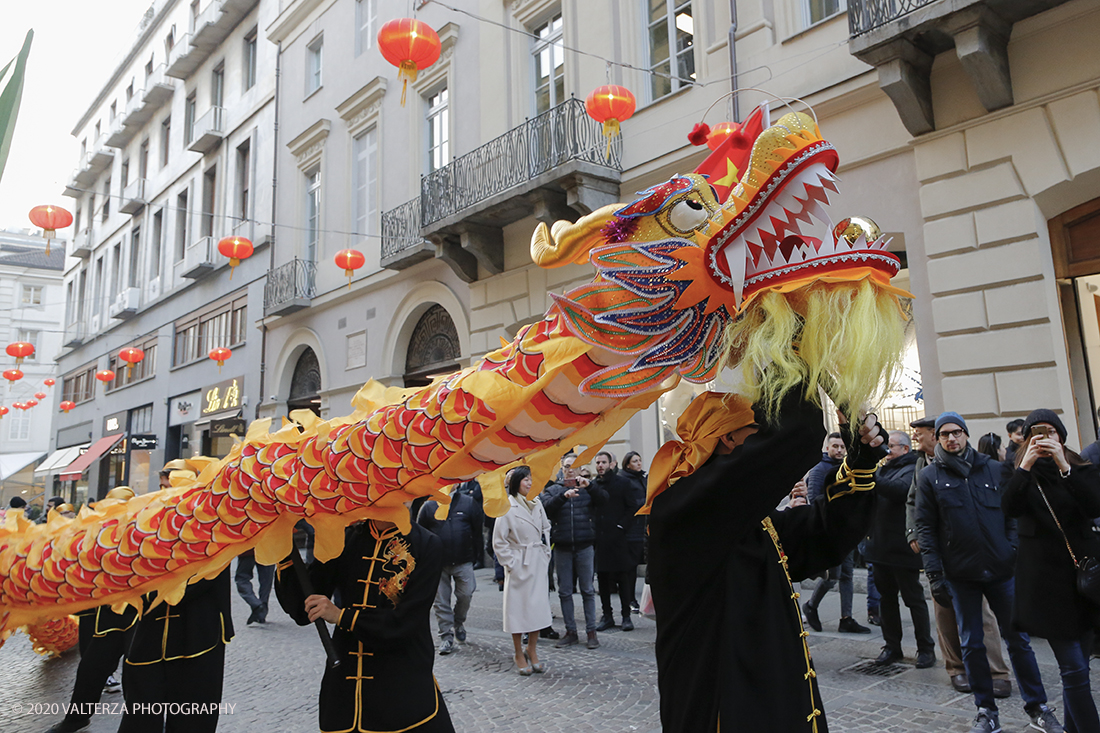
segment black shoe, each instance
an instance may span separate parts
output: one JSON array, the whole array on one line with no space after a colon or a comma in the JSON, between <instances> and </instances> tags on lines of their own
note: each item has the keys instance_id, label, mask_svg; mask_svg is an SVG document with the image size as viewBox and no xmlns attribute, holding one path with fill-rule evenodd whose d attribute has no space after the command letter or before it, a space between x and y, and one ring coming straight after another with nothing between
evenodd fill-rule
<instances>
[{"instance_id":1,"label":"black shoe","mask_svg":"<svg viewBox=\"0 0 1100 733\"><path fill-rule=\"evenodd\" d=\"M268 605L265 601L258 609L257 621L262 624L266 624L267 620L268 609Z\"/></svg>"},{"instance_id":2,"label":"black shoe","mask_svg":"<svg viewBox=\"0 0 1100 733\"><path fill-rule=\"evenodd\" d=\"M995 698L1004 699L1010 697L1012 693L1012 685L1011 680L1005 679L994 679L992 682L994 696Z\"/></svg>"},{"instance_id":3,"label":"black shoe","mask_svg":"<svg viewBox=\"0 0 1100 733\"><path fill-rule=\"evenodd\" d=\"M869 625L876 626L876 627L880 626L880 615L877 610L875 611L868 611L867 621Z\"/></svg>"},{"instance_id":4,"label":"black shoe","mask_svg":"<svg viewBox=\"0 0 1100 733\"><path fill-rule=\"evenodd\" d=\"M598 640L597 633L596 631L588 631L587 634L586 648L590 650L599 648L600 644Z\"/></svg>"},{"instance_id":5,"label":"black shoe","mask_svg":"<svg viewBox=\"0 0 1100 733\"><path fill-rule=\"evenodd\" d=\"M972 689L966 674L958 674L951 677L950 681L952 686L957 692L964 693L970 693Z\"/></svg>"},{"instance_id":6,"label":"black shoe","mask_svg":"<svg viewBox=\"0 0 1100 733\"><path fill-rule=\"evenodd\" d=\"M810 606L809 602L803 604L802 609L808 626L815 631L820 632L824 629L823 628L816 608Z\"/></svg>"},{"instance_id":7,"label":"black shoe","mask_svg":"<svg viewBox=\"0 0 1100 733\"><path fill-rule=\"evenodd\" d=\"M461 643L465 643L467 638L467 633L465 629L463 624L456 624L454 628L454 636L457 641Z\"/></svg>"},{"instance_id":8,"label":"black shoe","mask_svg":"<svg viewBox=\"0 0 1100 733\"><path fill-rule=\"evenodd\" d=\"M563 648L578 644L579 642L579 638L577 632L567 630L566 634L555 644L555 648Z\"/></svg>"},{"instance_id":9,"label":"black shoe","mask_svg":"<svg viewBox=\"0 0 1100 733\"><path fill-rule=\"evenodd\" d=\"M625 632L634 630L634 625L631 620L629 616L624 618L624 619L621 625L621 630Z\"/></svg>"},{"instance_id":10,"label":"black shoe","mask_svg":"<svg viewBox=\"0 0 1100 733\"><path fill-rule=\"evenodd\" d=\"M596 632L603 632L616 627L613 619L613 617L605 615L601 619L596 628Z\"/></svg>"},{"instance_id":11,"label":"black shoe","mask_svg":"<svg viewBox=\"0 0 1100 733\"><path fill-rule=\"evenodd\" d=\"M539 631L539 638L554 640L561 638L559 633L555 631L551 625Z\"/></svg>"},{"instance_id":12,"label":"black shoe","mask_svg":"<svg viewBox=\"0 0 1100 733\"><path fill-rule=\"evenodd\" d=\"M918 652L915 666L918 669L924 669L933 667L937 661L934 652L930 651Z\"/></svg>"},{"instance_id":13,"label":"black shoe","mask_svg":"<svg viewBox=\"0 0 1100 733\"><path fill-rule=\"evenodd\" d=\"M866 634L870 634L871 630L867 627L861 625L852 618L851 617L841 618L838 627L838 632L845 633Z\"/></svg>"},{"instance_id":14,"label":"black shoe","mask_svg":"<svg viewBox=\"0 0 1100 733\"><path fill-rule=\"evenodd\" d=\"M86 729L90 724L90 718L76 717L71 717L67 716L62 721L49 728L45 733L74 733Z\"/></svg>"},{"instance_id":15,"label":"black shoe","mask_svg":"<svg viewBox=\"0 0 1100 733\"><path fill-rule=\"evenodd\" d=\"M903 657L902 653L884 646L880 654L875 660L875 665L886 665L901 661Z\"/></svg>"},{"instance_id":16,"label":"black shoe","mask_svg":"<svg viewBox=\"0 0 1100 733\"><path fill-rule=\"evenodd\" d=\"M251 612L246 622L246 625L249 625L258 621L261 609L261 606L257 606L252 608Z\"/></svg>"}]
</instances>

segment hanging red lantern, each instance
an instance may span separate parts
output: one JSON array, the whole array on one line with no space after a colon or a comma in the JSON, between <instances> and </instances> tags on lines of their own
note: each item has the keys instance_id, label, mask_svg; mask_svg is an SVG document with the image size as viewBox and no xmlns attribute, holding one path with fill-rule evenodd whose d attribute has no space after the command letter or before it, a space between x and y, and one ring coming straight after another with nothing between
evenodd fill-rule
<instances>
[{"instance_id":1,"label":"hanging red lantern","mask_svg":"<svg viewBox=\"0 0 1100 733\"><path fill-rule=\"evenodd\" d=\"M33 399L32 399L24 403L26 409L32 408L38 405L39 404L37 400Z\"/></svg>"},{"instance_id":2,"label":"hanging red lantern","mask_svg":"<svg viewBox=\"0 0 1100 733\"><path fill-rule=\"evenodd\" d=\"M338 252L335 256L335 262L339 268L343 268L348 279L348 287L351 288L351 281L355 271L364 265L365 261L364 255L359 251L352 249L345 249Z\"/></svg>"},{"instance_id":3,"label":"hanging red lantern","mask_svg":"<svg viewBox=\"0 0 1100 733\"><path fill-rule=\"evenodd\" d=\"M112 381L115 377L115 372L109 369L104 370L100 370L95 374L95 378L103 383L105 387L108 382Z\"/></svg>"},{"instance_id":4,"label":"hanging red lantern","mask_svg":"<svg viewBox=\"0 0 1100 733\"><path fill-rule=\"evenodd\" d=\"M6 353L10 356L15 357L17 366L19 366L24 359L32 357L35 353L35 349L34 345L28 342L20 342L10 343L6 348Z\"/></svg>"},{"instance_id":5,"label":"hanging red lantern","mask_svg":"<svg viewBox=\"0 0 1100 733\"><path fill-rule=\"evenodd\" d=\"M0 418L1 418L9 413L9 408L2 406L0 406Z\"/></svg>"},{"instance_id":6,"label":"hanging red lantern","mask_svg":"<svg viewBox=\"0 0 1100 733\"><path fill-rule=\"evenodd\" d=\"M730 122L722 122L714 127L707 139L707 145L712 150L716 150L729 138L734 138L730 146L735 149L743 150L749 147L753 143L742 129L741 124Z\"/></svg>"},{"instance_id":7,"label":"hanging red lantern","mask_svg":"<svg viewBox=\"0 0 1100 733\"><path fill-rule=\"evenodd\" d=\"M249 239L242 237L232 236L221 239L218 244L218 249L221 254L229 259L231 269L230 280L232 280L233 273L233 269L240 264L240 261L249 257L253 254L254 248L252 243Z\"/></svg>"},{"instance_id":8,"label":"hanging red lantern","mask_svg":"<svg viewBox=\"0 0 1100 733\"><path fill-rule=\"evenodd\" d=\"M56 381L52 378L46 378L43 382L46 387L51 387L55 385Z\"/></svg>"},{"instance_id":9,"label":"hanging red lantern","mask_svg":"<svg viewBox=\"0 0 1100 733\"><path fill-rule=\"evenodd\" d=\"M34 225L43 229L43 235L47 241L45 253L48 257L50 253L50 240L56 236L56 230L70 226L73 222L73 217L71 213L62 207L51 205L40 205L31 209L29 213L30 220Z\"/></svg>"},{"instance_id":10,"label":"hanging red lantern","mask_svg":"<svg viewBox=\"0 0 1100 733\"><path fill-rule=\"evenodd\" d=\"M47 395L43 392L36 392L34 395L35 398L40 401L46 399Z\"/></svg>"},{"instance_id":11,"label":"hanging red lantern","mask_svg":"<svg viewBox=\"0 0 1100 733\"><path fill-rule=\"evenodd\" d=\"M210 359L217 362L219 369L219 374L225 361L229 359L232 355L232 351L228 348L223 347L219 347L211 350L208 355Z\"/></svg>"},{"instance_id":12,"label":"hanging red lantern","mask_svg":"<svg viewBox=\"0 0 1100 733\"><path fill-rule=\"evenodd\" d=\"M382 26L377 36L379 49L386 61L399 68L398 79L403 81L401 100L401 106L405 106L407 85L410 81L416 82L418 71L429 67L437 61L441 52L441 42L436 32L428 25L415 19L405 18L397 18L389 21Z\"/></svg>"},{"instance_id":13,"label":"hanging red lantern","mask_svg":"<svg viewBox=\"0 0 1100 733\"><path fill-rule=\"evenodd\" d=\"M12 403L12 408L14 409L25 410L25 405L21 402L16 402Z\"/></svg>"},{"instance_id":14,"label":"hanging red lantern","mask_svg":"<svg viewBox=\"0 0 1100 733\"><path fill-rule=\"evenodd\" d=\"M22 371L18 369L11 369L3 372L3 378L9 381L9 384L13 385L17 381L23 378L24 375Z\"/></svg>"},{"instance_id":15,"label":"hanging red lantern","mask_svg":"<svg viewBox=\"0 0 1100 733\"><path fill-rule=\"evenodd\" d=\"M127 378L131 375L134 365L140 362L144 359L145 355L144 351L140 349L132 347L128 347L121 350L118 355L119 360L127 363Z\"/></svg>"},{"instance_id":16,"label":"hanging red lantern","mask_svg":"<svg viewBox=\"0 0 1100 733\"><path fill-rule=\"evenodd\" d=\"M70 410L74 409L76 405L73 401L65 400L60 403L59 407L61 411L67 414Z\"/></svg>"},{"instance_id":17,"label":"hanging red lantern","mask_svg":"<svg viewBox=\"0 0 1100 733\"><path fill-rule=\"evenodd\" d=\"M607 156L610 160L610 152L611 142L614 137L620 134L620 123L630 118L634 113L636 106L636 101L634 95L624 87L616 85L604 85L593 90L588 96L585 103L587 113L590 117L603 125L603 133L607 140Z\"/></svg>"}]
</instances>

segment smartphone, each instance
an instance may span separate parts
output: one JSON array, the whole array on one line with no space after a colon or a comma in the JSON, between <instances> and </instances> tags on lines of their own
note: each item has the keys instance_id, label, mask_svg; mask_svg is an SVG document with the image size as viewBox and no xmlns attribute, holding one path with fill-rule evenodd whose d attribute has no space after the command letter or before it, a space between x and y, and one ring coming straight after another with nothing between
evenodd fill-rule
<instances>
[{"instance_id":1,"label":"smartphone","mask_svg":"<svg viewBox=\"0 0 1100 733\"><path fill-rule=\"evenodd\" d=\"M1049 438L1052 430L1049 425L1041 424L1036 424L1031 427L1029 435L1031 437L1039 436L1043 438Z\"/></svg>"},{"instance_id":2,"label":"smartphone","mask_svg":"<svg viewBox=\"0 0 1100 733\"><path fill-rule=\"evenodd\" d=\"M577 481L575 477L571 478L564 479L563 484L566 488L575 488L577 485Z\"/></svg>"}]
</instances>

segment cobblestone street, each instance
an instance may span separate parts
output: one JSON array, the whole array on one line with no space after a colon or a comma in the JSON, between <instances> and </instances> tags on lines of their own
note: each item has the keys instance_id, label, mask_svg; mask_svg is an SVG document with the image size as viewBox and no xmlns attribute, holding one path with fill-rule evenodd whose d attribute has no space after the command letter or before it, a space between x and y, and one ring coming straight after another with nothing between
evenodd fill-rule
<instances>
[{"instance_id":1,"label":"cobblestone street","mask_svg":"<svg viewBox=\"0 0 1100 733\"><path fill-rule=\"evenodd\" d=\"M511 660L511 639L501 631L501 598L488 569L477 572L478 588L467 624L468 640L456 654L437 658L435 671L457 731L599 731L604 732L659 731L653 621L639 619L633 632L610 631L600 634L601 648L590 652L581 645L560 651L542 641L539 656L551 666L546 674L520 678ZM867 675L851 668L878 655L882 640L877 629L865 636L833 633L839 616L839 599L832 591L820 608L826 632L811 634L811 646L831 731L890 733L968 730L974 711L971 696L958 694L949 686L942 665L926 670L913 669L911 657L888 677ZM278 609L273 595L269 624L246 626L247 606L234 594L236 637L227 650L224 702L234 706L231 714L222 715L219 732L316 731L316 698L324 660L314 629L297 627ZM62 717L32 707L67 703L79 657L75 651L56 661L35 656L25 636L17 633L0 652L0 687L6 694L0 704L0 731L7 733L40 733ZM1051 702L1061 711L1061 691L1052 654L1044 641L1032 640ZM1005 733L1022 733L1028 727L1015 683L1013 697L1001 702L1001 718ZM114 733L120 716L103 714L93 719L90 733ZM862 620L865 596L856 594L857 619ZM913 653L911 627L905 626L906 653ZM554 595L555 629L564 630ZM121 702L121 694L104 695L103 702ZM1094 690L1100 667L1093 663Z\"/></svg>"}]
</instances>

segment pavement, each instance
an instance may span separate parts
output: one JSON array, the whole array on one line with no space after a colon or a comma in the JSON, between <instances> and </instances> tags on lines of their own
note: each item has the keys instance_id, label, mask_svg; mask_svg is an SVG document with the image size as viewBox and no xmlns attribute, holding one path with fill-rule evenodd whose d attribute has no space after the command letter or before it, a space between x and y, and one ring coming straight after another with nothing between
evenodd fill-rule
<instances>
[{"instance_id":1,"label":"pavement","mask_svg":"<svg viewBox=\"0 0 1100 733\"><path fill-rule=\"evenodd\" d=\"M655 625L652 620L635 618L636 630L601 632L599 650L586 650L583 644L558 651L547 640L539 643L539 656L550 665L547 674L521 678L513 667L510 636L501 631L502 599L488 569L476 571L478 587L467 623L468 639L454 655L436 657L435 672L457 731L657 733L660 729L654 653ZM912 656L889 670L889 676L860 672L860 665L877 656L882 643L877 627L868 635L836 634L840 601L835 589L827 595L819 610L825 631L809 637L830 731L889 733L968 731L975 712L971 696L954 692L941 663L930 669L915 670ZM317 731L317 694L325 657L313 628L296 626L278 607L273 594L268 624L245 626L248 606L234 594L235 638L227 650L223 701L233 709L220 717L219 732ZM64 715L58 709L68 701L79 658L75 650L51 661L34 654L25 635L15 634L0 651L0 731L7 733L42 733ZM1061 687L1053 656L1045 641L1032 640L1051 704L1061 709ZM1002 727L1006 733L1024 733L1028 724L1015 682L1012 698L1000 701ZM89 733L116 732L121 715L103 714L93 718ZM911 625L906 621L903 644L907 654L915 655ZM564 631L556 594L551 595L555 629ZM865 595L855 595L856 619L864 623ZM121 703L121 694L103 695L103 703ZM1094 697L1100 663L1093 662ZM583 629L580 596L576 597L579 625Z\"/></svg>"}]
</instances>

